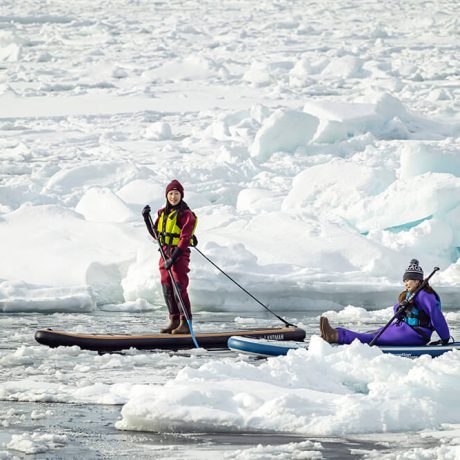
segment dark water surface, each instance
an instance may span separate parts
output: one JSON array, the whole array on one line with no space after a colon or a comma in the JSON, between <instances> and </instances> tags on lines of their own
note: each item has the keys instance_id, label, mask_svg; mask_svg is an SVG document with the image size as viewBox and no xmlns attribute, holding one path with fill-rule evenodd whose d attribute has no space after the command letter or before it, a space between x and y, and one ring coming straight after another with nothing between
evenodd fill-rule
<instances>
[{"instance_id":1,"label":"dark water surface","mask_svg":"<svg viewBox=\"0 0 460 460\"><path fill-rule=\"evenodd\" d=\"M385 453L403 451L407 448L436 446L437 440L415 434L410 437L406 434L353 436L342 438L307 438L303 436L275 433L172 433L128 432L115 429L114 424L120 417L121 405L82 404L55 402L35 402L11 400L0 400L0 436L0 458L69 459L77 458L92 459L108 458L132 459L164 458L175 459L238 458L234 451L262 445L277 446L309 440L321 443L321 458L336 459L366 458L372 450L378 456ZM62 330L76 329L89 332L105 332L146 333L157 331L164 321L164 313L160 311L140 312L55 313L51 314L27 313L0 313L0 359L23 347L39 347L32 337L36 329L49 327ZM201 312L195 315L196 330L227 330L258 326L278 326L280 322L265 312L251 313L251 319L234 322L234 318L244 314L226 313L221 314ZM32 454L27 454L7 448L12 436L31 432L67 435L67 441L63 446ZM173 377L184 365L189 365L187 351L175 353L169 352L158 352L158 369L162 368L157 382L147 381L161 384L164 379ZM308 338L318 331L318 321L319 311L289 312L282 314L288 321L301 325L306 329ZM221 351L205 355L205 360L227 358L239 359L238 355L229 351ZM34 363L25 363L23 369L32 372L24 377L31 381L34 371ZM194 356L190 361L192 366L199 366L205 362ZM0 382L6 382L5 378L12 378L11 373L1 372ZM22 368L18 368L13 380L20 380ZM460 337L458 332L459 324L455 324L451 333ZM48 412L47 416L33 418L33 414ZM305 446L306 453L317 449ZM269 450L266 458L274 458L275 452L272 457ZM92 360L94 352L86 352ZM285 456L278 458L290 458L287 451ZM38 365L37 374L43 372ZM301 447L294 452L302 453ZM112 382L118 381L112 376Z\"/></svg>"}]
</instances>

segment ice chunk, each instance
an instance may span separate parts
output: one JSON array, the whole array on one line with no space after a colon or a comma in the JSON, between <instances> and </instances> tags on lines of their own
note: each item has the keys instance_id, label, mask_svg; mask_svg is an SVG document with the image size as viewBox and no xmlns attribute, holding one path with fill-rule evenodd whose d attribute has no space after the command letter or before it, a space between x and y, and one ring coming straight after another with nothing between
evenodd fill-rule
<instances>
[{"instance_id":1,"label":"ice chunk","mask_svg":"<svg viewBox=\"0 0 460 460\"><path fill-rule=\"evenodd\" d=\"M449 174L433 173L428 173L421 175L398 180L391 184L388 188L378 195L359 202L352 206L346 214L355 222L357 227L362 231L396 226L426 218L435 214L442 215L458 206L460 202L460 179Z\"/></svg>"},{"instance_id":2,"label":"ice chunk","mask_svg":"<svg viewBox=\"0 0 460 460\"><path fill-rule=\"evenodd\" d=\"M270 84L272 79L270 72L269 66L264 63L258 62L253 62L248 70L243 74L243 80L251 83L252 85L257 87L266 86Z\"/></svg>"},{"instance_id":3,"label":"ice chunk","mask_svg":"<svg viewBox=\"0 0 460 460\"><path fill-rule=\"evenodd\" d=\"M329 76L347 78L359 78L364 76L365 74L362 69L363 64L363 60L349 55L348 56L344 56L331 60L329 64L325 68L322 72L322 75Z\"/></svg>"},{"instance_id":4,"label":"ice chunk","mask_svg":"<svg viewBox=\"0 0 460 460\"><path fill-rule=\"evenodd\" d=\"M401 157L400 178L406 178L430 172L443 173L448 173L460 177L460 162L459 147L456 143L450 142L439 143L423 142L411 142L404 145L401 152Z\"/></svg>"},{"instance_id":5,"label":"ice chunk","mask_svg":"<svg viewBox=\"0 0 460 460\"><path fill-rule=\"evenodd\" d=\"M295 209L318 210L334 209L343 210L364 198L375 195L384 190L393 182L394 178L393 174L381 168L370 167L363 163L357 163L347 160L335 159L330 162L310 167L301 172L294 178L291 190L283 202L283 210Z\"/></svg>"},{"instance_id":6,"label":"ice chunk","mask_svg":"<svg viewBox=\"0 0 460 460\"><path fill-rule=\"evenodd\" d=\"M268 190L258 189L243 189L238 195L237 204L236 206L238 211L247 211L255 213L258 213L264 210L269 211L279 210L283 199L283 195Z\"/></svg>"},{"instance_id":7,"label":"ice chunk","mask_svg":"<svg viewBox=\"0 0 460 460\"><path fill-rule=\"evenodd\" d=\"M83 215L86 220L100 222L125 222L140 219L127 206L123 201L108 188L91 188L82 197L76 207L75 210Z\"/></svg>"},{"instance_id":8,"label":"ice chunk","mask_svg":"<svg viewBox=\"0 0 460 460\"><path fill-rule=\"evenodd\" d=\"M165 201L165 186L158 183L151 179L147 180L137 179L130 182L124 186L116 193L124 202L141 206L145 206L146 204L150 204L153 210L160 207Z\"/></svg>"},{"instance_id":9,"label":"ice chunk","mask_svg":"<svg viewBox=\"0 0 460 460\"><path fill-rule=\"evenodd\" d=\"M172 138L172 132L171 127L168 123L164 122L156 122L151 125L145 130L144 137L151 140L167 140Z\"/></svg>"},{"instance_id":10,"label":"ice chunk","mask_svg":"<svg viewBox=\"0 0 460 460\"><path fill-rule=\"evenodd\" d=\"M257 133L250 152L251 156L260 161L264 161L268 159L271 154L277 151L292 152L298 147L308 145L317 129L319 121L316 117L302 112L292 111L277 110L265 121L260 129Z\"/></svg>"}]
</instances>

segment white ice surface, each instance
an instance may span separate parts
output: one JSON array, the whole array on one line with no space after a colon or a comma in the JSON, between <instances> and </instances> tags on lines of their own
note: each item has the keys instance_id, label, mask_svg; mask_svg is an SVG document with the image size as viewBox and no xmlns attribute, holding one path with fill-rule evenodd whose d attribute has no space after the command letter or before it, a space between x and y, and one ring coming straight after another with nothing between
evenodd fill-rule
<instances>
[{"instance_id":1,"label":"white ice surface","mask_svg":"<svg viewBox=\"0 0 460 460\"><path fill-rule=\"evenodd\" d=\"M425 356L414 360L386 354L357 342L345 347L333 348L317 336L313 336L308 350L302 349L289 351L287 357L271 358L259 366L244 361L236 362L230 360L209 362L197 369L184 368L176 377L160 387L140 387L132 393L128 403L122 408L122 420L115 425L120 429L156 431L199 431L203 430L224 431L277 431L319 436L340 436L359 433L417 431L429 428L438 429L445 423L460 424L458 402L460 397L457 380L460 369L460 353L452 352L435 359Z\"/></svg>"},{"instance_id":2,"label":"white ice surface","mask_svg":"<svg viewBox=\"0 0 460 460\"><path fill-rule=\"evenodd\" d=\"M0 207L1 309L6 310L82 310L107 303L130 302L142 298L154 304L162 302L156 267L157 254L144 229L140 211L146 203L157 209L164 203L164 187L174 177L184 182L186 199L199 216L198 236L202 244L228 272L260 296L274 300L280 309L316 305L321 293L329 305L346 305L352 291L358 304L362 292L396 289L407 262L415 255L428 273L435 264L443 269L436 281L450 292L460 285L459 257L460 239L459 87L455 78L459 62L455 39L457 5L449 1L431 6L428 16L419 2L410 1L384 8L373 0L336 6L330 4L278 5L266 0L254 14L252 5L243 1L238 8L205 2L190 8L174 2L164 7L122 0L109 12L101 5L86 8L85 2L66 7L54 2L45 5L29 0L24 4L6 4L0 17ZM195 306L244 310L246 300L208 264L193 255L191 296Z\"/></svg>"},{"instance_id":3,"label":"white ice surface","mask_svg":"<svg viewBox=\"0 0 460 460\"><path fill-rule=\"evenodd\" d=\"M9 449L27 454L37 454L47 452L61 447L67 444L67 437L64 435L34 433L29 434L25 433L20 435L13 435L11 441L5 445Z\"/></svg>"},{"instance_id":4,"label":"white ice surface","mask_svg":"<svg viewBox=\"0 0 460 460\"><path fill-rule=\"evenodd\" d=\"M0 19L0 312L63 311L77 315L95 311L154 312L162 298L157 268L157 250L145 231L140 212L146 203L155 210L164 204L164 186L175 177L185 185L185 199L199 216L199 248L239 282L278 309L328 308L331 322L379 324L390 314L388 308L374 313L360 307L389 305L399 291L401 274L411 258L417 257L428 274L435 265L442 269L433 282L446 304L457 307L460 282L460 148L458 2L381 1L303 2L229 2L201 1L141 2L118 0L107 8L106 2L27 1L2 3ZM0 396L4 400L124 405L120 429L187 429L287 431L322 435L435 429L442 436L439 447L407 449L387 458L459 459L459 353L413 360L387 356L358 343L338 351L314 338L311 351L299 350L257 366L243 360L199 362L200 358L132 353L122 356L97 356L74 349L50 350L40 346L22 346L0 354L1 377ZM195 308L247 311L249 300L201 256L193 252L190 294ZM0 448L30 454L54 450L67 441L46 433L23 434ZM291 445L279 449L263 447L233 454L233 458L314 458L320 448ZM186 366L177 376L171 370L171 359L177 368ZM447 320L458 321L458 312L450 312ZM19 334L10 338L21 343L28 340ZM2 423L14 416L2 413ZM1 449L0 458L11 458Z\"/></svg>"}]
</instances>

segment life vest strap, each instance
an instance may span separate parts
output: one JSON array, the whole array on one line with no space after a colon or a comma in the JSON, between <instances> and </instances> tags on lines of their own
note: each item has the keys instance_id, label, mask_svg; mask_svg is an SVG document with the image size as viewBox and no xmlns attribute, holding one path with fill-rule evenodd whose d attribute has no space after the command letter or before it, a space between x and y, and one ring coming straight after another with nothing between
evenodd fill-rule
<instances>
[{"instance_id":1,"label":"life vest strap","mask_svg":"<svg viewBox=\"0 0 460 460\"><path fill-rule=\"evenodd\" d=\"M180 233L177 232L177 229L182 230L182 229L178 222L179 216L179 211L173 211L168 215L166 216L164 210L160 217L160 221L158 226L158 230L159 240L160 244L168 246L168 252L172 246L177 246L179 242L180 237ZM190 241L189 242L189 246L196 246L198 242L197 238L194 234L195 229L197 225L197 218L196 214L192 212L195 217L195 223ZM167 225L169 226L169 230L176 230L174 231L166 231Z\"/></svg>"},{"instance_id":2,"label":"life vest strap","mask_svg":"<svg viewBox=\"0 0 460 460\"><path fill-rule=\"evenodd\" d=\"M412 304L411 308L405 308L404 314L403 321L412 327L417 326L428 328L430 327L430 319L429 315L425 313L425 311Z\"/></svg>"},{"instance_id":3,"label":"life vest strap","mask_svg":"<svg viewBox=\"0 0 460 460\"><path fill-rule=\"evenodd\" d=\"M420 327L415 326L411 326L413 330L414 330L427 342L429 342L431 339L431 337L427 335L425 331Z\"/></svg>"}]
</instances>

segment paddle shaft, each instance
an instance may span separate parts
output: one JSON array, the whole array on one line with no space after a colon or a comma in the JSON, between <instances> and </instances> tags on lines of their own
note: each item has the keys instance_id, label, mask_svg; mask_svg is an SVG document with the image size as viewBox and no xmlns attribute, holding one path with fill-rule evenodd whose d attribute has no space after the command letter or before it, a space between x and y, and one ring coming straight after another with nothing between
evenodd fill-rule
<instances>
[{"instance_id":1,"label":"paddle shaft","mask_svg":"<svg viewBox=\"0 0 460 460\"><path fill-rule=\"evenodd\" d=\"M191 322L184 304L180 291L174 278L170 267L167 269L172 284L174 295L178 302L183 314L185 317L189 327L193 342L196 348L199 348L199 346L194 333ZM160 241L159 237L152 220L150 213L148 215L148 220L150 227L147 225L148 230L150 234L154 237L158 244L160 253L162 258L165 263L167 258Z\"/></svg>"},{"instance_id":2,"label":"paddle shaft","mask_svg":"<svg viewBox=\"0 0 460 460\"><path fill-rule=\"evenodd\" d=\"M373 346L377 340L383 333L393 322L412 302L416 296L428 283L430 279L439 269L439 267L434 267L432 273L424 280L422 282L414 292L410 294L410 296L406 299L397 307L395 315L388 322L377 334L371 341L368 346Z\"/></svg>"},{"instance_id":3,"label":"paddle shaft","mask_svg":"<svg viewBox=\"0 0 460 460\"><path fill-rule=\"evenodd\" d=\"M268 307L265 305L252 294L231 277L218 266L202 252L195 246L194 248L209 262L244 292L264 308L271 313L281 321L287 326L291 326L296 327L296 326L288 322L284 319L275 313Z\"/></svg>"}]
</instances>

